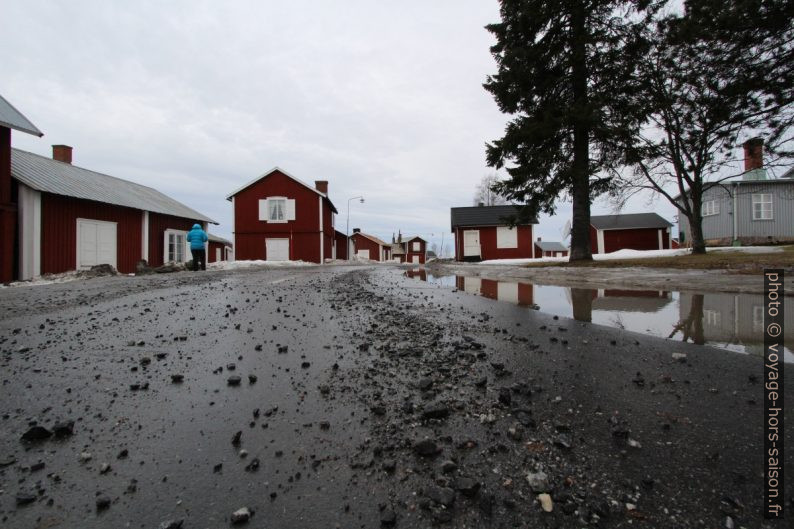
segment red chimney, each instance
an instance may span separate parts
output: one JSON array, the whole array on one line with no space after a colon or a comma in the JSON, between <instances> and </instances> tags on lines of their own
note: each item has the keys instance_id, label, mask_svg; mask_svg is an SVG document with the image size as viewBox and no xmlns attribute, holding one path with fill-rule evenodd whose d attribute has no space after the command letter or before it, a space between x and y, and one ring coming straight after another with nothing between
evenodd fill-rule
<instances>
[{"instance_id":1,"label":"red chimney","mask_svg":"<svg viewBox=\"0 0 794 529\"><path fill-rule=\"evenodd\" d=\"M52 145L53 152L53 156L52 156L54 160L70 164L72 163L72 147L67 145Z\"/></svg>"},{"instance_id":2,"label":"red chimney","mask_svg":"<svg viewBox=\"0 0 794 529\"><path fill-rule=\"evenodd\" d=\"M537 237L537 242L541 242L541 237Z\"/></svg>"},{"instance_id":3,"label":"red chimney","mask_svg":"<svg viewBox=\"0 0 794 529\"><path fill-rule=\"evenodd\" d=\"M746 141L743 145L744 149L744 153L745 171L749 171L751 170L763 168L763 139L757 137Z\"/></svg>"},{"instance_id":4,"label":"red chimney","mask_svg":"<svg viewBox=\"0 0 794 529\"><path fill-rule=\"evenodd\" d=\"M324 181L320 180L321 181L315 181L315 186L318 191L322 193L327 195L328 191L328 181Z\"/></svg>"}]
</instances>

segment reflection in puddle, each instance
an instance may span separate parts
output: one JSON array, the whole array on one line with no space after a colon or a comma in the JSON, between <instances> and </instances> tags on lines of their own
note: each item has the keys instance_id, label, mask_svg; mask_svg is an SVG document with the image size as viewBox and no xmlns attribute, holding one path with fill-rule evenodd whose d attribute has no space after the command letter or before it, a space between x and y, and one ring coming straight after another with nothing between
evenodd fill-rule
<instances>
[{"instance_id":1,"label":"reflection in puddle","mask_svg":"<svg viewBox=\"0 0 794 529\"><path fill-rule=\"evenodd\" d=\"M455 288L468 293L522 306L536 308L547 313L660 337L699 344L706 344L733 351L763 356L763 295L719 293L697 294L648 290L589 289L539 285L524 282L502 281L466 276L434 276L421 268L405 272L407 277ZM794 311L785 311L785 327L788 331L785 340L785 362L794 362L794 338L790 337L794 329Z\"/></svg>"}]
</instances>

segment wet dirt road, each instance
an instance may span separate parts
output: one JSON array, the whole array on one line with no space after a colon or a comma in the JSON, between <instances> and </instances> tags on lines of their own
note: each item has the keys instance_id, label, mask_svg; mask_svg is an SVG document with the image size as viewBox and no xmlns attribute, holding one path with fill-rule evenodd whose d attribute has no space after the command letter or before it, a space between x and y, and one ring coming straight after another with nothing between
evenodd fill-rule
<instances>
[{"instance_id":1,"label":"wet dirt road","mask_svg":"<svg viewBox=\"0 0 794 529\"><path fill-rule=\"evenodd\" d=\"M143 277L110 277L66 284L0 290L0 413L0 524L4 527L161 527L207 528L231 526L232 513L245 506L254 513L242 527L520 527L762 527L762 359L562 319L404 278L398 268L314 267ZM785 471L794 475L790 456Z\"/></svg>"}]
</instances>

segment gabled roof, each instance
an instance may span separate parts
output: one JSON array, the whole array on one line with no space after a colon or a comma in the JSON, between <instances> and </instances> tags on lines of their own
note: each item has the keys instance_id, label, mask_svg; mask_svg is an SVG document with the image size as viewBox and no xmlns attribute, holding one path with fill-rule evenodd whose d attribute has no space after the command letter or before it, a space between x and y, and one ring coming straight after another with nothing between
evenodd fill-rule
<instances>
[{"instance_id":1,"label":"gabled roof","mask_svg":"<svg viewBox=\"0 0 794 529\"><path fill-rule=\"evenodd\" d=\"M418 239L422 241L427 242L425 239L420 236L416 235L414 236L403 236L402 241L402 243L405 243L410 242L415 239Z\"/></svg>"},{"instance_id":2,"label":"gabled roof","mask_svg":"<svg viewBox=\"0 0 794 529\"><path fill-rule=\"evenodd\" d=\"M223 244L228 246L232 246L232 242L228 240L212 234L208 234L208 240L212 242L215 242Z\"/></svg>"},{"instance_id":3,"label":"gabled roof","mask_svg":"<svg viewBox=\"0 0 794 529\"><path fill-rule=\"evenodd\" d=\"M451 224L453 231L456 226L464 227L471 226L505 226L509 223L504 218L517 215L520 210L520 206L508 205L501 206L489 206L457 207L451 208ZM537 224L537 219L530 219L530 222L520 223L522 225Z\"/></svg>"},{"instance_id":4,"label":"gabled roof","mask_svg":"<svg viewBox=\"0 0 794 529\"><path fill-rule=\"evenodd\" d=\"M554 241L538 241L534 243L543 251L568 251L568 248L563 245L562 243Z\"/></svg>"},{"instance_id":5,"label":"gabled roof","mask_svg":"<svg viewBox=\"0 0 794 529\"><path fill-rule=\"evenodd\" d=\"M391 246L392 252L394 254L403 254L406 252L402 243L393 243L389 246Z\"/></svg>"},{"instance_id":6,"label":"gabled roof","mask_svg":"<svg viewBox=\"0 0 794 529\"><path fill-rule=\"evenodd\" d=\"M382 246L387 246L387 247L391 248L391 245L380 239L375 236L371 235L361 232L357 232L353 234L352 233L351 237L358 235L362 236Z\"/></svg>"},{"instance_id":7,"label":"gabled roof","mask_svg":"<svg viewBox=\"0 0 794 529\"><path fill-rule=\"evenodd\" d=\"M21 183L35 190L65 196L111 204L217 224L217 222L152 188L31 153L17 149L12 149L11 164L11 176Z\"/></svg>"},{"instance_id":8,"label":"gabled roof","mask_svg":"<svg viewBox=\"0 0 794 529\"><path fill-rule=\"evenodd\" d=\"M4 98L0 94L0 126L2 126L41 137L44 134L29 120Z\"/></svg>"},{"instance_id":9,"label":"gabled roof","mask_svg":"<svg viewBox=\"0 0 794 529\"><path fill-rule=\"evenodd\" d=\"M671 223L655 213L635 213L633 214L601 215L597 216L591 216L591 224L595 229L600 230L629 229L656 228L661 228L672 227Z\"/></svg>"},{"instance_id":10,"label":"gabled roof","mask_svg":"<svg viewBox=\"0 0 794 529\"><path fill-rule=\"evenodd\" d=\"M277 166L276 166L265 173L250 181L227 196L226 200L231 201L233 197L254 184L269 176L273 173L277 171L321 196L327 200L333 212L338 214L337 210L326 194L321 192L314 187L306 183Z\"/></svg>"}]
</instances>

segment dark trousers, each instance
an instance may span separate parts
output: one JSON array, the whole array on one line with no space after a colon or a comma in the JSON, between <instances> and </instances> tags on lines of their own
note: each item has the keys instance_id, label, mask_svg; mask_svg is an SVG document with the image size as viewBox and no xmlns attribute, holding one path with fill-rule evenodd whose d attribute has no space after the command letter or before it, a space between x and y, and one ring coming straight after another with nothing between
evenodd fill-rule
<instances>
[{"instance_id":1,"label":"dark trousers","mask_svg":"<svg viewBox=\"0 0 794 529\"><path fill-rule=\"evenodd\" d=\"M200 262L202 270L206 270L206 253L204 249L197 250L191 249L193 260L193 271L197 271L199 266L199 262Z\"/></svg>"}]
</instances>

